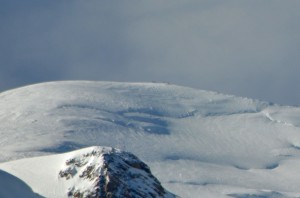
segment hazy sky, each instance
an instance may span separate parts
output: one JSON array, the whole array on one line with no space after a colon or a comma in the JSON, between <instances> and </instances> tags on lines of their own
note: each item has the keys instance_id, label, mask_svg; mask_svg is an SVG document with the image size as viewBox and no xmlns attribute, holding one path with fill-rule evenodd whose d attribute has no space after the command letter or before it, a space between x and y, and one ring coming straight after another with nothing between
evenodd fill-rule
<instances>
[{"instance_id":1,"label":"hazy sky","mask_svg":"<svg viewBox=\"0 0 300 198\"><path fill-rule=\"evenodd\" d=\"M246 1L236 0L163 0L131 0L127 1L119 0L92 0L84 1L68 0L64 1L52 0L0 0L0 91L38 82L60 80L154 81L167 82L203 89L253 98L289 105L300 105L300 0L250 0Z\"/></svg>"}]
</instances>

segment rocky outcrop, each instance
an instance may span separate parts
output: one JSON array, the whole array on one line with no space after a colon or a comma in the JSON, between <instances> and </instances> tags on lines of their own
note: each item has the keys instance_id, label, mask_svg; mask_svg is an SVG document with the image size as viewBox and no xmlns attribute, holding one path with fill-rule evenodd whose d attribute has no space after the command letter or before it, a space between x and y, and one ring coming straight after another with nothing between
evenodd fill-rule
<instances>
[{"instance_id":1,"label":"rocky outcrop","mask_svg":"<svg viewBox=\"0 0 300 198\"><path fill-rule=\"evenodd\" d=\"M72 157L66 161L65 166L59 173L59 177L68 181L69 186L68 191L68 197L81 198L81 197L98 198L145 198L149 197L162 198L170 198L177 197L164 189L161 184L152 174L149 167L135 156L130 153L111 148L103 147L95 147L77 155Z\"/></svg>"}]
</instances>

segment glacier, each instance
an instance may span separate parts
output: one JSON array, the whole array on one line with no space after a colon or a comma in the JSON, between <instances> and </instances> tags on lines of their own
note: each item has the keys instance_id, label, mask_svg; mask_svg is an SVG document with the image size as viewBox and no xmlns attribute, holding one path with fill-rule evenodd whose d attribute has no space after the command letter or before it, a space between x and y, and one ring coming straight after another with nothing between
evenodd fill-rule
<instances>
[{"instance_id":1,"label":"glacier","mask_svg":"<svg viewBox=\"0 0 300 198\"><path fill-rule=\"evenodd\" d=\"M9 169L11 163L43 156L51 156L93 146L114 147L134 154L149 166L153 174L167 190L181 197L236 197L240 198L249 197L300 197L300 177L297 173L300 162L300 107L282 106L257 100L190 88L164 83L131 83L109 82L77 81L46 82L7 91L0 94L0 170L5 171L2 175L10 174L21 178L24 183L31 183L30 187L35 193L44 192L37 188L38 181L32 182L29 176L23 175L25 167L19 166L13 170Z\"/></svg>"}]
</instances>

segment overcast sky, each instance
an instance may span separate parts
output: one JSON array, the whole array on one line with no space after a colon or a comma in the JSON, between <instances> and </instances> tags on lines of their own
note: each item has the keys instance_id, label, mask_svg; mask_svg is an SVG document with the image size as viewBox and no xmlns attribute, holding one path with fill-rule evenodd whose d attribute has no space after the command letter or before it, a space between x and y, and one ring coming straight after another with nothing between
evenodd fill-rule
<instances>
[{"instance_id":1,"label":"overcast sky","mask_svg":"<svg viewBox=\"0 0 300 198\"><path fill-rule=\"evenodd\" d=\"M142 81L153 81L166 82L241 96L290 105L300 105L300 0L250 0L246 1L236 0L153 0L149 1L137 0L94 0L84 1L68 0L64 1L54 0L0 0L0 91L39 82L59 80Z\"/></svg>"}]
</instances>

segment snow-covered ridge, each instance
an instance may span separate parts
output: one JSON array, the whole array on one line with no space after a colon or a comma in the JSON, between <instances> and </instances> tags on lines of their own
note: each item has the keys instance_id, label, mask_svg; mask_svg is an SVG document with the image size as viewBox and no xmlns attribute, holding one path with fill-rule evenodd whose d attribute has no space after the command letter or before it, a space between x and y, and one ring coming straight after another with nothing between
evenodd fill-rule
<instances>
[{"instance_id":1,"label":"snow-covered ridge","mask_svg":"<svg viewBox=\"0 0 300 198\"><path fill-rule=\"evenodd\" d=\"M297 175L297 168L300 163L300 108L272 105L265 102L173 85L156 83L82 82L57 82L38 84L4 92L0 94L0 158L2 162L34 156L48 155L52 153L61 153L95 145L114 147L130 152L142 159L151 169L153 173L166 188L182 197L238 197L274 197L278 196L289 197L300 197L300 179Z\"/></svg>"},{"instance_id":2,"label":"snow-covered ridge","mask_svg":"<svg viewBox=\"0 0 300 198\"><path fill-rule=\"evenodd\" d=\"M86 148L84 154L77 155L71 158L66 161L66 167L59 172L60 178L64 178L67 180L73 180L74 182L69 189L68 195L72 197L126 197L176 197L165 190L157 179L152 175L149 167L135 156L127 152L123 152L112 148L95 147L87 151Z\"/></svg>"},{"instance_id":3,"label":"snow-covered ridge","mask_svg":"<svg viewBox=\"0 0 300 198\"><path fill-rule=\"evenodd\" d=\"M158 180L152 175L149 167L135 156L127 152L123 152L119 150L107 147L91 147L59 155L54 155L50 157L39 157L31 159L20 160L0 165L1 168L17 176L24 181L33 186L36 193L28 190L24 195L18 194L23 197L38 196L62 198L65 197L87 197L94 198L117 197L134 197L139 198L150 197L175 198L176 196L170 193L163 188ZM0 195L6 193L3 197L13 197L17 189L13 191L11 186L10 189L0 190ZM2 183L3 174L1 172L0 183ZM24 191L25 187L19 189ZM38 167L31 167L29 166L40 166ZM49 185L49 188L44 187ZM8 179L5 181L9 183Z\"/></svg>"},{"instance_id":4,"label":"snow-covered ridge","mask_svg":"<svg viewBox=\"0 0 300 198\"><path fill-rule=\"evenodd\" d=\"M0 161L20 158L35 155L34 151L40 151L35 154L40 156L41 152L62 152L86 146L99 145L118 147L125 147L130 142L126 142L128 135L136 138L136 133L162 135L169 135L172 121L190 117L228 115L258 112L267 105L258 101L230 96L167 84L149 83L123 83L101 82L55 82L29 86L5 92L0 95L0 130L3 137L0 141L0 145L8 151L0 154ZM109 137L109 145L106 138L100 139L96 138L100 132L104 137L111 133L119 134L113 138ZM6 153L17 149L14 154ZM31 152L24 153L25 149ZM129 149L132 151L137 149Z\"/></svg>"}]
</instances>

